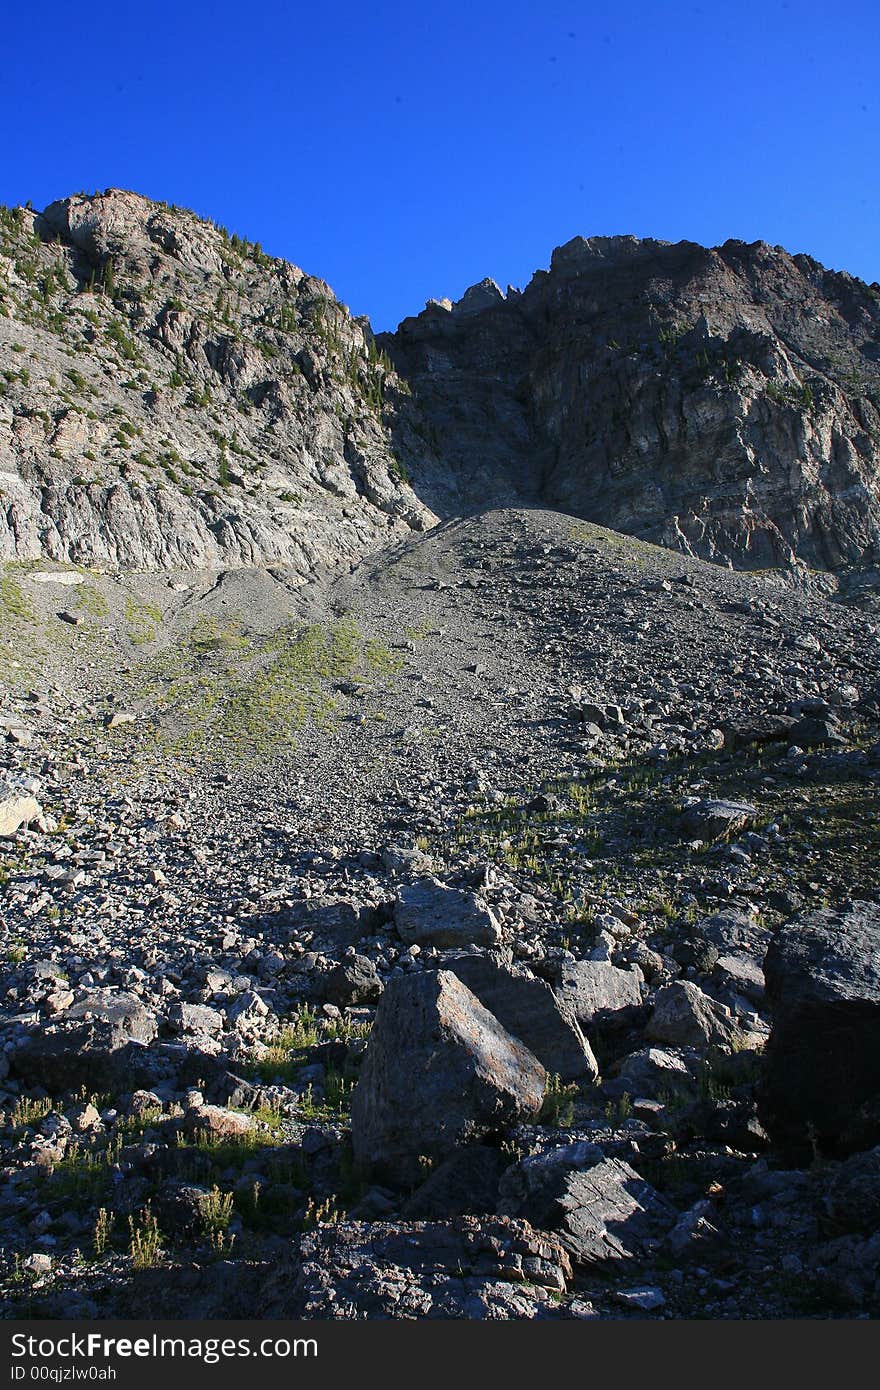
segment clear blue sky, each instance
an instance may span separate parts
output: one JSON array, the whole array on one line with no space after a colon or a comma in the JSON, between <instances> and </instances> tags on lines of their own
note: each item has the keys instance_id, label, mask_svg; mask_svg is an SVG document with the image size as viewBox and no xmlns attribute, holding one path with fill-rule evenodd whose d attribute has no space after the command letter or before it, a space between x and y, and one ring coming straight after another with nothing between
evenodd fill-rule
<instances>
[{"instance_id":1,"label":"clear blue sky","mask_svg":"<svg viewBox=\"0 0 880 1390\"><path fill-rule=\"evenodd\" d=\"M120 186L196 209L327 280L355 313L369 313L376 330L391 327L433 295L457 297L483 275L522 286L571 235L627 233L716 244L730 236L781 244L868 279L880 279L880 4L875 0L729 0L726 4L493 0L375 0L297 3L187 0L93 0L86 6L44 0L6 7L0 56L0 99L3 109L0 202L44 204L71 191Z\"/></svg>"}]
</instances>

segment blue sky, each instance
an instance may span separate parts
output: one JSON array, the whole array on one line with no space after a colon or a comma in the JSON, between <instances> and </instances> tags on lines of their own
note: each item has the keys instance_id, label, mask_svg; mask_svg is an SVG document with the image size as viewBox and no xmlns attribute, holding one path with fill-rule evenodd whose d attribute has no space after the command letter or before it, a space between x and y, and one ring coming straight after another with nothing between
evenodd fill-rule
<instances>
[{"instance_id":1,"label":"blue sky","mask_svg":"<svg viewBox=\"0 0 880 1390\"><path fill-rule=\"evenodd\" d=\"M355 313L369 313L376 330L391 327L433 295L457 297L483 275L522 286L571 235L627 233L716 244L730 236L781 244L871 280L880 279L880 8L875 0L738 0L734 3L543 3L417 0L335 4L185 0L169 3L94 0L86 7L46 0L6 10L0 63L4 139L0 164L0 202L44 204L71 191L119 186L194 208L326 279Z\"/></svg>"}]
</instances>

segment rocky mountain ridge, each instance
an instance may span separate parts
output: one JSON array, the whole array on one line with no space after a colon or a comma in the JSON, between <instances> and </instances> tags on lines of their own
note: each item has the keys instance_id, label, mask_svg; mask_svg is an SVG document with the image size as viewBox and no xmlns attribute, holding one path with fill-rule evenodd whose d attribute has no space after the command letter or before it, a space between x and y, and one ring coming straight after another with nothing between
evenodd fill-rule
<instances>
[{"instance_id":1,"label":"rocky mountain ridge","mask_svg":"<svg viewBox=\"0 0 880 1390\"><path fill-rule=\"evenodd\" d=\"M381 341L411 385L422 413L444 440L445 457L477 506L500 478L515 480L523 494L606 526L740 567L806 564L822 568L876 562L880 514L880 289L763 243L728 242L716 249L623 237L576 238L554 252L549 271L538 271L522 293L484 280L455 304L436 300Z\"/></svg>"},{"instance_id":2,"label":"rocky mountain ridge","mask_svg":"<svg viewBox=\"0 0 880 1390\"><path fill-rule=\"evenodd\" d=\"M63 199L42 211L3 209L0 239L0 558L27 560L40 556L99 568L149 570L281 565L302 578L361 556L445 518L515 502L554 506L591 521L738 567L869 567L877 562L880 515L880 289L762 243L728 242L718 249L622 237L574 238L519 293L483 280L454 304L441 299L378 339L335 298L327 284L191 213L114 189Z\"/></svg>"},{"instance_id":3,"label":"rocky mountain ridge","mask_svg":"<svg viewBox=\"0 0 880 1390\"><path fill-rule=\"evenodd\" d=\"M386 422L403 390L364 322L353 319L323 282L188 213L115 189L103 195L70 197L38 213L5 209L0 234L0 353L0 557L28 560L40 556L99 568L147 570L204 569L281 564L306 577L322 566L355 561L367 550L434 521L406 484L406 464L394 451Z\"/></svg>"}]
</instances>

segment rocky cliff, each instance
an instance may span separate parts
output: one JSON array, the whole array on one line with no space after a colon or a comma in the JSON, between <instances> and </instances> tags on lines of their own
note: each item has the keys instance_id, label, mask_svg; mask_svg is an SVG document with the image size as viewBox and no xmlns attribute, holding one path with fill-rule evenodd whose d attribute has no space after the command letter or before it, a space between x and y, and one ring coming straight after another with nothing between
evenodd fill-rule
<instances>
[{"instance_id":1,"label":"rocky cliff","mask_svg":"<svg viewBox=\"0 0 880 1390\"><path fill-rule=\"evenodd\" d=\"M104 195L79 195L53 204L42 212L2 209L0 243L0 558L48 557L100 568L221 568L277 562L307 575L318 566L356 560L394 534L407 534L434 521L406 483L407 460L393 450L390 427L402 385L376 346L366 321L354 320L325 283L190 213L112 189Z\"/></svg>"},{"instance_id":2,"label":"rocky cliff","mask_svg":"<svg viewBox=\"0 0 880 1390\"><path fill-rule=\"evenodd\" d=\"M798 558L815 567L831 567L875 561L880 537L880 289L763 243L728 242L718 248L616 237L573 240L554 252L549 272L538 271L522 294L484 280L455 304L436 300L382 341L407 379L467 503L478 505L508 487L607 526L741 567L791 564Z\"/></svg>"},{"instance_id":3,"label":"rocky cliff","mask_svg":"<svg viewBox=\"0 0 880 1390\"><path fill-rule=\"evenodd\" d=\"M718 249L621 237L571 240L521 293L483 280L457 302L437 301L378 340L319 280L189 212L116 190L64 199L42 211L0 209L0 559L52 558L107 569L229 568L280 563L305 577L322 568L354 563L389 539L491 504L538 503L718 561L749 567L804 563L821 568L871 564L880 560L880 289L767 245L728 242Z\"/></svg>"}]
</instances>

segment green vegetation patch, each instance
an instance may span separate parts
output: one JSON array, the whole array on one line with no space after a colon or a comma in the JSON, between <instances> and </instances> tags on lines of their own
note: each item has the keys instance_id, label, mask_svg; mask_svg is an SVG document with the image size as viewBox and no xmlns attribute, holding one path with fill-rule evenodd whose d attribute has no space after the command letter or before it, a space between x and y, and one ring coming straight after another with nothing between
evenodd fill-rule
<instances>
[{"instance_id":1,"label":"green vegetation patch","mask_svg":"<svg viewBox=\"0 0 880 1390\"><path fill-rule=\"evenodd\" d=\"M220 761L259 760L293 747L299 731L308 724L326 726L336 716L337 704L331 684L345 678L393 679L403 664L384 643L366 639L353 622L344 619L328 627L316 624L305 627L287 624L266 638L253 638L233 619L202 618L182 642L140 673L148 702L152 698L157 719L157 739L162 750L182 756L197 755Z\"/></svg>"}]
</instances>

